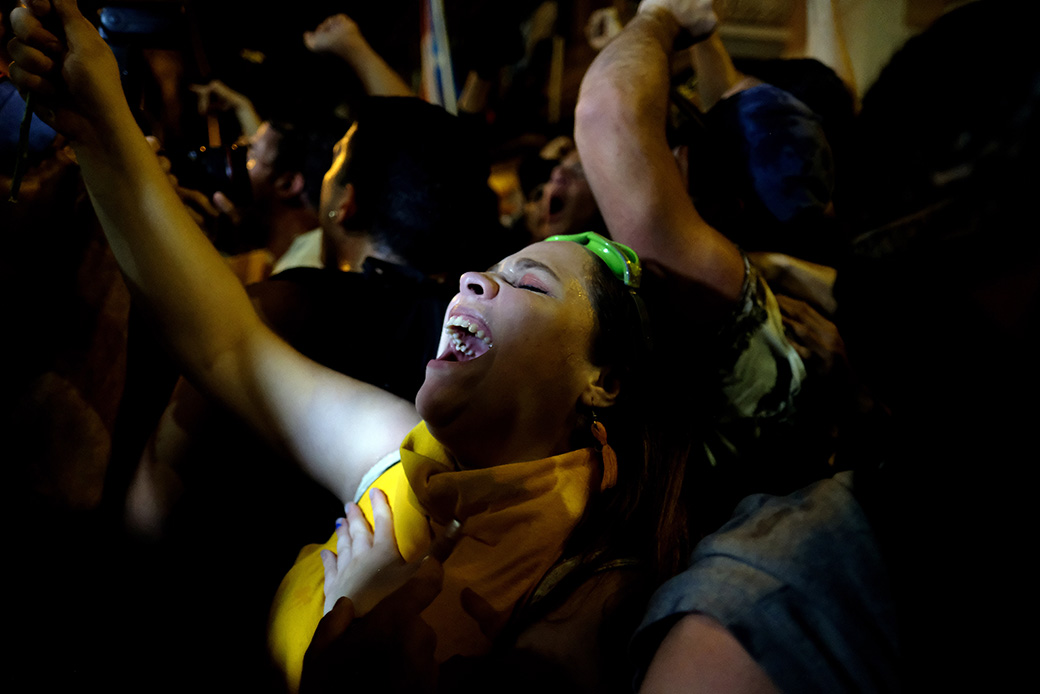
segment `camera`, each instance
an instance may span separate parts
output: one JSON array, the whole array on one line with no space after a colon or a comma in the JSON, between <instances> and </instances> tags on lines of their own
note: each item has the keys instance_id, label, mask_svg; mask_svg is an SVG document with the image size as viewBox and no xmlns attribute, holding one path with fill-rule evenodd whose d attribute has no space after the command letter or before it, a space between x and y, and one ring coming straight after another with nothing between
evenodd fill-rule
<instances>
[{"instance_id":1,"label":"camera","mask_svg":"<svg viewBox=\"0 0 1040 694\"><path fill-rule=\"evenodd\" d=\"M181 186L199 191L210 197L216 192L223 192L235 205L244 205L252 200L252 190L246 164L248 147L243 144L234 144L229 146L219 147L201 146L171 160L174 172Z\"/></svg>"}]
</instances>

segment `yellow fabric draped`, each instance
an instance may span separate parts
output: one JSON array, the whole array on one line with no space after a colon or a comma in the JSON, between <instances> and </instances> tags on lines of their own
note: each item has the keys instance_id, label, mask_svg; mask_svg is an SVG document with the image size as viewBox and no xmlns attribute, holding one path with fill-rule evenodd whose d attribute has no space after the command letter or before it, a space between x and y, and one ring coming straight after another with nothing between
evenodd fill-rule
<instances>
[{"instance_id":1,"label":"yellow fabric draped","mask_svg":"<svg viewBox=\"0 0 1040 694\"><path fill-rule=\"evenodd\" d=\"M437 633L436 658L440 663L455 655L476 655L486 653L495 634L484 634L477 623L463 608L459 596L464 587L472 590L492 610L505 617L526 598L561 555L565 543L583 513L594 483L598 483L601 465L598 452L588 448L544 459L479 469L458 470L446 450L421 422L405 439L401 447L401 464L391 467L371 485L385 491L390 503L398 546L406 560L414 561L427 554L433 537L439 536L454 518L462 523L460 539L444 565L444 589L421 616ZM269 645L273 658L282 668L292 691L298 690L304 654L324 610L324 572L319 553L322 548L335 551L335 532L326 544L305 546L280 586L274 600L269 628ZM371 508L367 493L359 504L371 524Z\"/></svg>"}]
</instances>

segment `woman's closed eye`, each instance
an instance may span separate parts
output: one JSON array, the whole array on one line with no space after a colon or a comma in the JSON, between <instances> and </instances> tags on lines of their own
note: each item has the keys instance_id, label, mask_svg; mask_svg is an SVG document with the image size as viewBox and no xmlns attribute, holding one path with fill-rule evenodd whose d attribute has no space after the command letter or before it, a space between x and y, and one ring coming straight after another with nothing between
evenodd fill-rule
<instances>
[{"instance_id":1,"label":"woman's closed eye","mask_svg":"<svg viewBox=\"0 0 1040 694\"><path fill-rule=\"evenodd\" d=\"M543 294L549 294L548 289L544 282L535 276L530 274L526 274L519 280L513 284L516 288Z\"/></svg>"}]
</instances>

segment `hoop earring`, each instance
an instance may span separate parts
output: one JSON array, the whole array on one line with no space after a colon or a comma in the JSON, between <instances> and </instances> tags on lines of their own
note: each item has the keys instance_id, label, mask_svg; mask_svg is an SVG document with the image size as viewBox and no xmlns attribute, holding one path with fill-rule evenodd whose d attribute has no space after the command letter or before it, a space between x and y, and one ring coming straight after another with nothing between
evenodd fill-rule
<instances>
[{"instance_id":1,"label":"hoop earring","mask_svg":"<svg viewBox=\"0 0 1040 694\"><path fill-rule=\"evenodd\" d=\"M603 470L600 491L602 492L616 485L618 472L616 453L607 441L607 432L605 427L596 417L594 409L592 412L593 422L591 426L591 431L593 436L600 445L600 449L603 466Z\"/></svg>"}]
</instances>

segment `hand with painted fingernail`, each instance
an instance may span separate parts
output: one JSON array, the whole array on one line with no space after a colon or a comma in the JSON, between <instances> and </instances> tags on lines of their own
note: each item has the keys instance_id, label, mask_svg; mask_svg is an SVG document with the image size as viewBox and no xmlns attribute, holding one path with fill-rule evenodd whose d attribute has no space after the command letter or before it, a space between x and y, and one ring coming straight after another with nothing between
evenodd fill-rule
<instances>
[{"instance_id":1,"label":"hand with painted fingernail","mask_svg":"<svg viewBox=\"0 0 1040 694\"><path fill-rule=\"evenodd\" d=\"M371 529L359 507L352 503L347 504L345 517L337 520L337 551L322 550L321 555L325 571L325 614L329 612L341 597L349 597L353 603L355 612L359 616L365 614L384 598L407 582L416 572L421 562L406 562L399 551L393 529L393 516L386 495L379 489L373 489L368 492L372 507L373 523ZM446 559L458 536L450 530L434 543L429 554L440 561Z\"/></svg>"}]
</instances>

